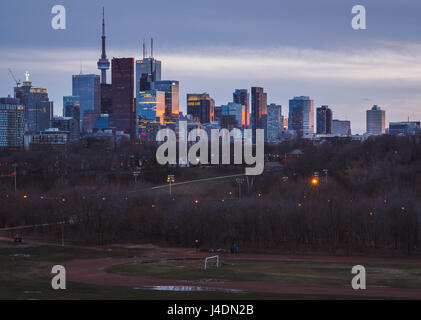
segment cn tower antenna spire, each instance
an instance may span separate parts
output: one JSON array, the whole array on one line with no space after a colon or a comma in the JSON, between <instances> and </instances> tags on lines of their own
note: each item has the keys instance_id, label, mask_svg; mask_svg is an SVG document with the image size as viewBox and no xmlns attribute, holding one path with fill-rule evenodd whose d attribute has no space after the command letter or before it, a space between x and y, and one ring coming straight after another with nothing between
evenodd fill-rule
<instances>
[{"instance_id":1,"label":"cn tower antenna spire","mask_svg":"<svg viewBox=\"0 0 421 320\"><path fill-rule=\"evenodd\" d=\"M106 85L107 81L106 79L107 71L110 67L110 63L106 55L106 46L105 25L105 9L103 6L102 19L102 52L101 57L97 63L98 67L98 68L101 72L101 83Z\"/></svg>"}]
</instances>

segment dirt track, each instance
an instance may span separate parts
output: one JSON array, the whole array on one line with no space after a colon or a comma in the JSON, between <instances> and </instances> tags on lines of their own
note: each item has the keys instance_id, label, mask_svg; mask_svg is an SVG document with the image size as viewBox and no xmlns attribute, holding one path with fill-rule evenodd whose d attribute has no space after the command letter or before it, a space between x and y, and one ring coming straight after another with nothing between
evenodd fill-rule
<instances>
[{"instance_id":1,"label":"dirt track","mask_svg":"<svg viewBox=\"0 0 421 320\"><path fill-rule=\"evenodd\" d=\"M121 259L111 259L77 260L65 263L67 274L67 279L71 281L91 284L117 286L139 287L140 288L158 286L192 286L215 290L240 290L248 292L287 294L327 295L371 297L421 299L421 289L408 289L373 287L368 286L366 290L355 291L350 286L325 286L285 284L262 282L219 282L211 283L207 282L170 280L142 278L133 276L125 276L116 274L106 273L105 268L116 265L137 262L149 262L166 259L203 258L208 255L185 250L163 250L144 257ZM397 260L378 258L325 257L291 256L259 255L241 255L237 256L225 255L230 258L290 261L342 262L346 263L365 264L375 263L380 264L402 264L421 265L421 260Z\"/></svg>"}]
</instances>

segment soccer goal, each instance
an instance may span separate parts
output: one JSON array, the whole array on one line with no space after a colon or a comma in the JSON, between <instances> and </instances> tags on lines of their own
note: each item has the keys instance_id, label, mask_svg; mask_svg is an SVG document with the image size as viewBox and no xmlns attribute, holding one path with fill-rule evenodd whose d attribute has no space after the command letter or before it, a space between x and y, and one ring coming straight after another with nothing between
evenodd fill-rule
<instances>
[{"instance_id":1,"label":"soccer goal","mask_svg":"<svg viewBox=\"0 0 421 320\"><path fill-rule=\"evenodd\" d=\"M209 260L210 261L216 260L216 267L219 268L220 266L219 256L211 256L213 257L209 257L205 258L204 269L205 270L207 270L208 264Z\"/></svg>"}]
</instances>

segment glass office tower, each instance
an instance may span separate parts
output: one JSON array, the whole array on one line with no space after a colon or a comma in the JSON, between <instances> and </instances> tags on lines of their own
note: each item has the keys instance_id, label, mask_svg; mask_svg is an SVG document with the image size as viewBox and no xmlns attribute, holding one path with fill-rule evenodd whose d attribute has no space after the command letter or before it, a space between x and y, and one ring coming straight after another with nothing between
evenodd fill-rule
<instances>
[{"instance_id":1,"label":"glass office tower","mask_svg":"<svg viewBox=\"0 0 421 320\"><path fill-rule=\"evenodd\" d=\"M166 110L165 99L165 93L161 91L153 90L149 90L145 91L138 92L136 101L137 107L137 115L138 119L147 120L155 122L164 123L165 108Z\"/></svg>"},{"instance_id":2,"label":"glass office tower","mask_svg":"<svg viewBox=\"0 0 421 320\"><path fill-rule=\"evenodd\" d=\"M137 60L136 63L136 92L143 91L141 88L141 83L142 75L146 74L147 75L151 75L150 81L154 82L157 81L161 81L161 61L159 61L151 57L152 58L145 58L141 60ZM154 88L149 88L152 89Z\"/></svg>"},{"instance_id":3,"label":"glass office tower","mask_svg":"<svg viewBox=\"0 0 421 320\"><path fill-rule=\"evenodd\" d=\"M80 110L80 119L82 122L85 111L94 111L100 114L101 104L100 81L100 76L92 74L73 75L72 86L72 96L79 96Z\"/></svg>"},{"instance_id":4,"label":"glass office tower","mask_svg":"<svg viewBox=\"0 0 421 320\"><path fill-rule=\"evenodd\" d=\"M302 96L300 97L295 97L289 101L289 130L293 130L296 132L297 136L301 136L314 133L314 101L307 96Z\"/></svg>"}]
</instances>

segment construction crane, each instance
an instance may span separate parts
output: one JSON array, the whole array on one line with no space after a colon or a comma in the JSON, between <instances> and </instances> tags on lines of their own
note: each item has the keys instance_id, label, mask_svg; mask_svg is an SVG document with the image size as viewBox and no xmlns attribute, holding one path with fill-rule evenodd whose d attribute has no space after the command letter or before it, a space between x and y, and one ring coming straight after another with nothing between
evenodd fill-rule
<instances>
[{"instance_id":1,"label":"construction crane","mask_svg":"<svg viewBox=\"0 0 421 320\"><path fill-rule=\"evenodd\" d=\"M17 87L19 87L21 83L21 81L19 80L17 80L12 71L9 67L8 70L11 76L15 82Z\"/></svg>"}]
</instances>

